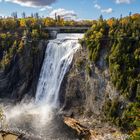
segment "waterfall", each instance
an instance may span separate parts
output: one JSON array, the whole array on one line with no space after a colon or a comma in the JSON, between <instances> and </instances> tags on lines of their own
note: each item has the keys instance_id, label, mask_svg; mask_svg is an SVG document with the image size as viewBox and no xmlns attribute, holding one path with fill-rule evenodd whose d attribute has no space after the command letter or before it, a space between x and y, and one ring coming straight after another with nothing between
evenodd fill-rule
<instances>
[{"instance_id":1,"label":"waterfall","mask_svg":"<svg viewBox=\"0 0 140 140\"><path fill-rule=\"evenodd\" d=\"M59 110L59 92L61 84L65 75L69 69L72 62L74 53L80 48L80 44L78 43L78 39L83 37L83 34L58 34L57 38L49 41L45 54L45 56L41 71L39 80L38 82L36 95L35 102L34 100L29 102L29 103L24 102L24 101L14 106L12 105L7 105L4 107L7 123L8 121L8 126L10 130L14 130L21 133L19 130L21 130L25 133L27 133L26 135L36 136L40 139L46 140L49 139L49 140L54 139L75 139L79 136L75 136L71 130L64 124L63 119L62 120L58 114L57 116L57 107Z\"/></svg>"},{"instance_id":2,"label":"waterfall","mask_svg":"<svg viewBox=\"0 0 140 140\"><path fill-rule=\"evenodd\" d=\"M50 40L46 50L45 57L40 75L40 76L37 88L36 99L36 103L45 104L55 107L59 106L59 99L58 101L59 96L59 92L61 84L66 73L69 69L70 65L72 62L74 53L79 49L80 45L77 40L83 37L83 34L58 34L56 39L52 40Z\"/></svg>"}]
</instances>

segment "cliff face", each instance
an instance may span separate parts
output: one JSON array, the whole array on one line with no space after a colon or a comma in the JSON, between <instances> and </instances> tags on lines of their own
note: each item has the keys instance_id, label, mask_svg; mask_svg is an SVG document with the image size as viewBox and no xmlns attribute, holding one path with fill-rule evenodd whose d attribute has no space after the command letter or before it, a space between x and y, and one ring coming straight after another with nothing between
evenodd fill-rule
<instances>
[{"instance_id":1,"label":"cliff face","mask_svg":"<svg viewBox=\"0 0 140 140\"><path fill-rule=\"evenodd\" d=\"M89 140L90 139L102 139L106 140L106 139L110 140L115 139L125 139L129 136L123 134L120 131L117 126L112 123L111 124L109 119L108 114L112 113L114 114L116 113L121 115L126 104L125 100L116 89L113 85L110 80L110 74L108 66L106 63L105 59L107 51L108 50L104 49L101 51L99 60L95 65L94 61L92 64L88 59L88 53L86 48L82 47L75 55L70 70L65 77L65 78L62 84L60 92L60 97L62 108L62 113L64 116L71 117L75 119L79 122L80 126L85 126L83 127L90 131L90 135L86 134L85 133L85 137L90 136ZM79 126L73 124L73 122L69 122L72 127L72 129L74 125L74 129L79 128Z\"/></svg>"},{"instance_id":2,"label":"cliff face","mask_svg":"<svg viewBox=\"0 0 140 140\"><path fill-rule=\"evenodd\" d=\"M46 47L47 45L45 41L41 41L38 43L37 47L32 47L33 45L31 42L24 46L23 50L19 53L16 53L8 66L4 69L0 69L0 97L3 98L7 98L12 99L18 101L20 101L25 95L29 97L34 96L36 91L37 83L39 77L40 71L42 64Z\"/></svg>"},{"instance_id":3,"label":"cliff face","mask_svg":"<svg viewBox=\"0 0 140 140\"><path fill-rule=\"evenodd\" d=\"M66 75L61 87L60 98L63 105L63 111L67 113L66 114L70 115L79 116L79 115L89 117L93 117L97 116L104 117L103 112L104 106L107 100L115 100L116 98L119 100L123 100L121 96L119 96L119 93L114 87L110 81L110 73L107 65L105 61L106 49L102 50L101 55L100 53L100 58L96 65L95 64L88 61L88 55L86 50L87 49L83 47L75 54L73 62L70 70L68 74Z\"/></svg>"}]
</instances>

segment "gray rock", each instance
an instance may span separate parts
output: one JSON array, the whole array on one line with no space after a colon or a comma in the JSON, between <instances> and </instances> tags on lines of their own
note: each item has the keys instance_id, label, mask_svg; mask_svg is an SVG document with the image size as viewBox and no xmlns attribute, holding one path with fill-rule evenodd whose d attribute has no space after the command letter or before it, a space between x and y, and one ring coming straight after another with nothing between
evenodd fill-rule
<instances>
[{"instance_id":1,"label":"gray rock","mask_svg":"<svg viewBox=\"0 0 140 140\"><path fill-rule=\"evenodd\" d=\"M25 46L24 50L20 53L15 55L9 66L4 70L0 70L0 97L2 98L11 99L14 101L19 101L25 97L25 95L29 97L27 98L35 96L36 89L39 76L42 64L44 58L45 50L47 45L47 41L40 41L40 42L36 49L37 49L37 52L35 54L32 45L34 44L29 43Z\"/></svg>"}]
</instances>

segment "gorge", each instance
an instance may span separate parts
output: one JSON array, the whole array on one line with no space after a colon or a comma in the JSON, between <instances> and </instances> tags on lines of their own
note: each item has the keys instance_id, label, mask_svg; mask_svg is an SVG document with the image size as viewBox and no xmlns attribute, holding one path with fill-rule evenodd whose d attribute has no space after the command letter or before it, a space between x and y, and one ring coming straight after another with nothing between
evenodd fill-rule
<instances>
[{"instance_id":1,"label":"gorge","mask_svg":"<svg viewBox=\"0 0 140 140\"><path fill-rule=\"evenodd\" d=\"M82 27L83 23L72 21L63 22L50 19L36 19L36 23L33 19L28 18L22 19L17 19L15 24L15 19L2 19L4 22L0 28L2 33L0 35L0 102L1 130L2 134L8 131L18 133L24 139L37 139L41 140L60 139L65 140L69 139L102 140L139 140L140 116L140 57L140 15L136 14L118 19L112 18L105 21L102 16L96 21L89 22L90 26L86 27L87 20L85 26L88 30L83 34L68 30L74 25ZM50 22L55 23L54 29L60 27L65 28L64 23L69 27L66 33L58 34L55 40L45 28L52 29L53 25L49 27ZM5 29L5 23L8 27L9 23L12 23L14 29ZM30 22L25 27L21 27L23 21ZM17 30L15 28L18 22L22 23ZM46 20L46 26L43 24Z\"/></svg>"}]
</instances>

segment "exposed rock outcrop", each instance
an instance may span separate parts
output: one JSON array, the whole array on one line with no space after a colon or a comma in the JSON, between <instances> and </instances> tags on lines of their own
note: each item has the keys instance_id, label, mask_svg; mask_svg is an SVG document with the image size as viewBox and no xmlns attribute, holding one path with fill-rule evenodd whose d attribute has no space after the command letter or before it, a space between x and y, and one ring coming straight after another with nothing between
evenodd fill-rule
<instances>
[{"instance_id":1,"label":"exposed rock outcrop","mask_svg":"<svg viewBox=\"0 0 140 140\"><path fill-rule=\"evenodd\" d=\"M107 95L109 99L114 98L119 94L113 86L110 81L110 75L104 59L105 55L105 50L102 52L101 57L99 61L96 65L93 63L89 62L87 57L88 57L86 49L82 48L75 54L74 58L73 63L69 72L65 77L65 79L61 87L60 98L65 100L62 100L63 104L63 110L66 111L70 110L69 111L73 112L74 115L85 114L90 116L90 114L93 115L93 113L97 115L100 115L103 104L105 102L105 98ZM88 72L88 70L87 72L86 67L90 67L91 71L90 77Z\"/></svg>"},{"instance_id":2,"label":"exposed rock outcrop","mask_svg":"<svg viewBox=\"0 0 140 140\"><path fill-rule=\"evenodd\" d=\"M15 132L9 131L5 130L7 131L0 131L0 140L41 140L41 138L36 136L32 135L25 134L21 132L19 133L20 132Z\"/></svg>"},{"instance_id":3,"label":"exposed rock outcrop","mask_svg":"<svg viewBox=\"0 0 140 140\"><path fill-rule=\"evenodd\" d=\"M7 133L3 131L4 132L0 132L0 140L17 140L18 139L18 135L10 133Z\"/></svg>"},{"instance_id":4,"label":"exposed rock outcrop","mask_svg":"<svg viewBox=\"0 0 140 140\"><path fill-rule=\"evenodd\" d=\"M91 135L90 130L83 126L76 120L72 118L66 117L64 117L64 120L65 124L71 128L76 131L76 132L79 136L80 137L84 139L89 139Z\"/></svg>"},{"instance_id":5,"label":"exposed rock outcrop","mask_svg":"<svg viewBox=\"0 0 140 140\"><path fill-rule=\"evenodd\" d=\"M87 127L86 127L83 125L80 124L82 123L72 118L68 117L64 117L64 121L67 126L68 124L68 127L72 128L82 140L124 140L128 138L127 135L124 135L118 131L110 127L109 129L109 127L105 129L99 128L101 129L91 129Z\"/></svg>"},{"instance_id":6,"label":"exposed rock outcrop","mask_svg":"<svg viewBox=\"0 0 140 140\"><path fill-rule=\"evenodd\" d=\"M38 44L36 48L31 46L35 45L30 42L23 48L22 52L15 55L12 60L9 66L4 69L5 70L0 69L0 97L3 98L7 98L12 99L18 101L20 101L25 95L29 97L33 97L35 94L36 89L39 76L44 56L47 43L46 41L42 41L38 42L35 42Z\"/></svg>"}]
</instances>

